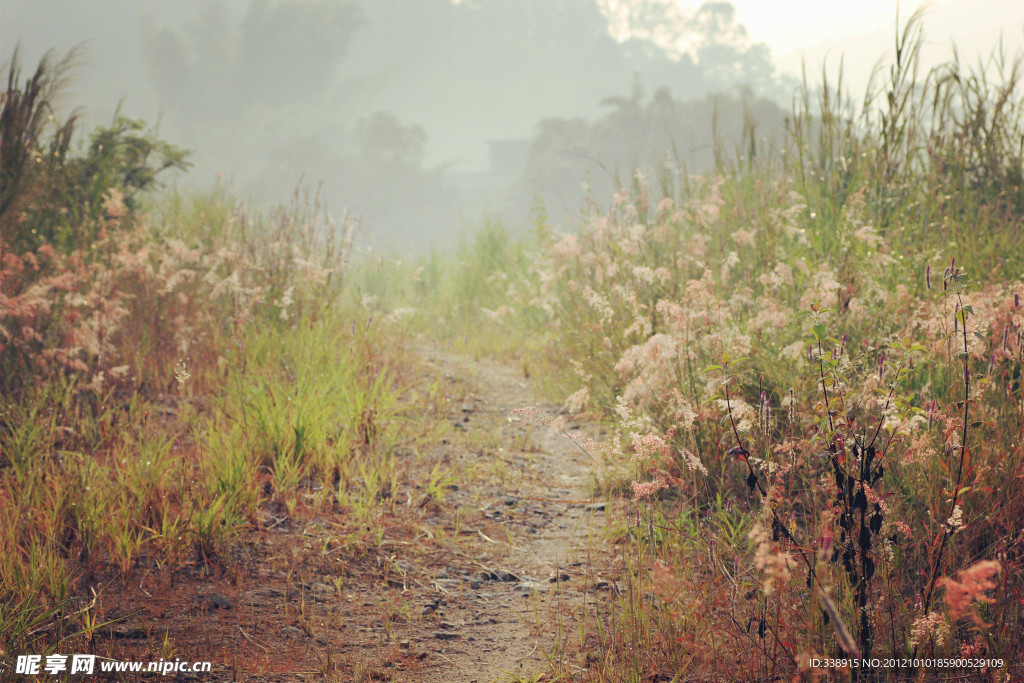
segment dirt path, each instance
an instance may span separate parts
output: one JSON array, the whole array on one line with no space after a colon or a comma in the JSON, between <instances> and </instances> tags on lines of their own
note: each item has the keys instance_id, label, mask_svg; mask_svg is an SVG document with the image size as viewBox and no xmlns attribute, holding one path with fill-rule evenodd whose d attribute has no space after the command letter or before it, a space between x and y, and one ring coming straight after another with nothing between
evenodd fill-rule
<instances>
[{"instance_id":1,"label":"dirt path","mask_svg":"<svg viewBox=\"0 0 1024 683\"><path fill-rule=\"evenodd\" d=\"M452 413L463 446L450 453L456 471L470 473L475 488L455 490L448 498L462 510L477 512L492 522L490 532L477 531L484 544L481 555L446 572L452 590L439 586L444 591L438 611L455 636L446 646L429 648L422 635L417 644L433 651L440 661L450 663L425 680L478 682L530 677L552 668L570 672L579 668L575 656L578 639L575 617L588 612L608 584L603 577L609 563L601 551L601 534L605 521L606 503L593 499L593 461L578 445L551 426L535 429L512 411L532 405L553 416L558 406L540 404L529 380L511 368L487 361L475 361L431 347L420 350L425 363L436 368L449 380L472 388ZM578 425L568 424L568 434L583 434ZM493 533L496 524L502 535Z\"/></svg>"},{"instance_id":2,"label":"dirt path","mask_svg":"<svg viewBox=\"0 0 1024 683\"><path fill-rule=\"evenodd\" d=\"M394 454L401 473L396 491L387 486L372 522L355 522L350 511L311 506L291 512L269 501L259 509L259 524L249 528L224 561L209 565L192 561L175 566L144 561L128 581L102 580L101 627L91 647L98 655L121 660L212 661L214 670L204 675L177 675L179 681L354 681L450 682L532 680L542 671L576 679L588 657L598 657L591 643L581 641L578 619L592 619L597 602L606 596L613 565L600 540L608 512L603 502L592 500L593 462L573 442L550 427L534 430L511 411L533 405L552 415L559 407L541 404L523 373L493 362L474 361L431 345L418 349L412 391L443 398L422 408L440 413L403 416L423 432L440 416L450 425L437 436L395 445ZM584 431L570 423L568 434Z\"/></svg>"}]
</instances>

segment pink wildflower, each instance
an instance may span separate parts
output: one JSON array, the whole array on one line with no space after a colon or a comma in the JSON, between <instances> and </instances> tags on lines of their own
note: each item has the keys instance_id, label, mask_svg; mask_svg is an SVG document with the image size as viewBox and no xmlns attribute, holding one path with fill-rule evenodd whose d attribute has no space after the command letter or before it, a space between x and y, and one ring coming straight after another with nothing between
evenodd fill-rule
<instances>
[{"instance_id":1,"label":"pink wildflower","mask_svg":"<svg viewBox=\"0 0 1024 683\"><path fill-rule=\"evenodd\" d=\"M988 560L978 562L965 569L958 572L956 580L944 576L939 580L946 590L944 598L950 611L950 615L954 621L960 618L969 612L971 620L977 624L982 625L980 618L972 609L974 601L991 604L996 601L986 595L985 591L997 588L998 584L991 579L1000 572L1001 566L998 561Z\"/></svg>"},{"instance_id":2,"label":"pink wildflower","mask_svg":"<svg viewBox=\"0 0 1024 683\"><path fill-rule=\"evenodd\" d=\"M659 455L664 456L668 454L668 446L661 437L651 434L643 435L633 434L632 439L632 444L635 451L635 456L631 459L635 462L644 459L653 459Z\"/></svg>"},{"instance_id":3,"label":"pink wildflower","mask_svg":"<svg viewBox=\"0 0 1024 683\"><path fill-rule=\"evenodd\" d=\"M660 490L667 487L666 481L656 478L647 482L636 481L632 482L632 489L635 502L636 501L651 499Z\"/></svg>"},{"instance_id":4,"label":"pink wildflower","mask_svg":"<svg viewBox=\"0 0 1024 683\"><path fill-rule=\"evenodd\" d=\"M534 406L528 406L523 408L519 408L512 410L513 414L518 416L524 423L531 426L531 433L535 433L540 426L548 426L551 422L551 418L540 409Z\"/></svg>"}]
</instances>

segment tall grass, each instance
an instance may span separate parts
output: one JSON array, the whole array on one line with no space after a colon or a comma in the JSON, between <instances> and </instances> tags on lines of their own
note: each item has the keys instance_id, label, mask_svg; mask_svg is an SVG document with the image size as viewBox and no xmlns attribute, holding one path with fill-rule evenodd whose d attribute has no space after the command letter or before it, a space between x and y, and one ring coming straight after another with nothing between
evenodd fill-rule
<instances>
[{"instance_id":1,"label":"tall grass","mask_svg":"<svg viewBox=\"0 0 1024 683\"><path fill-rule=\"evenodd\" d=\"M701 178L661 179L659 194L642 178L617 192L607 210L587 209L574 233L559 236L541 228L525 262L494 260L508 271L487 270L489 280L524 284L504 301L520 334L542 343L542 359L530 358L571 394L565 407L610 421L620 433L603 447L608 487L625 494L626 522L615 527L627 573L602 628L581 639L596 678L620 680L752 680L827 673L808 669L812 656L1001 658L1006 666L1019 666L1021 631L1020 533L1024 395L1021 390L1024 281L1020 271L1024 134L1018 60L1008 60L1001 47L977 67L966 67L958 56L924 74L918 69L922 16L916 13L896 36L893 55L856 107L839 83L803 88L795 99L789 141Z\"/></svg>"},{"instance_id":2,"label":"tall grass","mask_svg":"<svg viewBox=\"0 0 1024 683\"><path fill-rule=\"evenodd\" d=\"M1022 177L1024 138L1020 86L1022 64L1019 55L1011 58L1002 43L986 58L971 66L955 50L950 60L921 74L919 59L924 36L923 10L918 10L896 34L889 62L880 62L858 107L844 91L842 80L832 86L824 77L816 99L807 82L795 99L786 169L797 181L795 185L812 214L827 224L835 224L845 209L862 191L868 211L865 221L890 238L893 251L915 266L955 242L964 266L980 276L1013 276L1020 256L1020 217L1024 204ZM830 240L828 230L815 230L820 252L838 251L842 245Z\"/></svg>"},{"instance_id":3,"label":"tall grass","mask_svg":"<svg viewBox=\"0 0 1024 683\"><path fill-rule=\"evenodd\" d=\"M0 408L0 499L5 518L0 527L0 646L6 654L51 652L74 637L87 648L107 581L127 582L140 570L188 563L202 569L231 562L232 550L245 531L261 525L261 512L292 516L315 510L343 510L354 523L368 522L392 502L380 493L399 484L392 451L406 423L399 405L405 358L397 338L345 297L352 224L336 225L313 194L298 191L291 205L265 214L247 210L218 188L208 195L171 196L147 215L126 213L117 194L109 195L103 234L84 251L46 242L31 250L0 249L0 362L4 401Z\"/></svg>"}]
</instances>

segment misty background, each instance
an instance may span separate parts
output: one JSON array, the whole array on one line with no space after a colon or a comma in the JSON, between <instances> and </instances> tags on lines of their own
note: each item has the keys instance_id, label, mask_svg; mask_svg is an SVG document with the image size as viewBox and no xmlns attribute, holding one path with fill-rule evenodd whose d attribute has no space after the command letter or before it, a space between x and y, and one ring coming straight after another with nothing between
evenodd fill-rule
<instances>
[{"instance_id":1,"label":"misty background","mask_svg":"<svg viewBox=\"0 0 1024 683\"><path fill-rule=\"evenodd\" d=\"M870 69L893 43L897 3L868 1L860 9L874 22L831 40L804 28L823 16L765 17L747 0L690 6L673 0L251 0L0 0L0 60L6 63L20 43L23 78L48 48L62 54L84 42L81 62L72 75L60 117L79 107L83 131L111 123L116 113L148 122L168 142L192 150L193 169L174 181L183 189L205 189L219 181L256 206L287 201L299 184L318 187L334 215L347 211L361 219L360 243L394 251L451 246L462 232L488 218L522 230L542 211L557 227L589 197L606 205L616 184L629 181L636 166L654 183L713 168L716 150L733 158L781 140L803 56L815 80L825 59L836 68L841 54L854 97L860 98ZM948 59L952 39L967 56L991 50L1001 35L1010 56L1021 51L1024 9L1004 0L953 0L933 5L925 23L930 60ZM744 25L744 7L773 33ZM756 36L773 36L773 48Z\"/></svg>"}]
</instances>

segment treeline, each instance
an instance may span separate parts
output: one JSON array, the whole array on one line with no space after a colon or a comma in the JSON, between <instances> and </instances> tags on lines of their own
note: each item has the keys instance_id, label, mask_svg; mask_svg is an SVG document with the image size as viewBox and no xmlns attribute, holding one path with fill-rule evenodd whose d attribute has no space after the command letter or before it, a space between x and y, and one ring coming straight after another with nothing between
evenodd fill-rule
<instances>
[{"instance_id":1,"label":"treeline","mask_svg":"<svg viewBox=\"0 0 1024 683\"><path fill-rule=\"evenodd\" d=\"M202 10L201 20L170 28L144 28L146 75L159 91L168 130L202 152L195 158L199 173L228 170L243 192L262 198L282 195L300 176L324 183L328 203L361 216L369 240L389 247L451 243L461 220L473 224L486 209L518 224L528 221L540 185L545 203L555 207L576 205L580 179L604 165L616 173L635 165L661 164L667 151L692 170L708 169L713 138L729 146L744 128L732 120L744 116L741 89L751 101L786 89L775 75L766 47L751 43L729 3L708 3L692 15L681 14L673 2L642 2L630 16L611 15L593 0L452 3L447 0L343 3L314 0L301 3L254 3L234 8L212 4ZM530 139L534 151L516 179L489 177L488 140ZM693 48L675 51L653 41L657 25ZM759 129L775 125L782 115L763 101L745 112L768 116ZM634 83L658 97L647 107L629 87ZM610 22L638 36L621 42L611 35ZM705 100L712 91L728 93L724 100Z\"/></svg>"}]
</instances>

